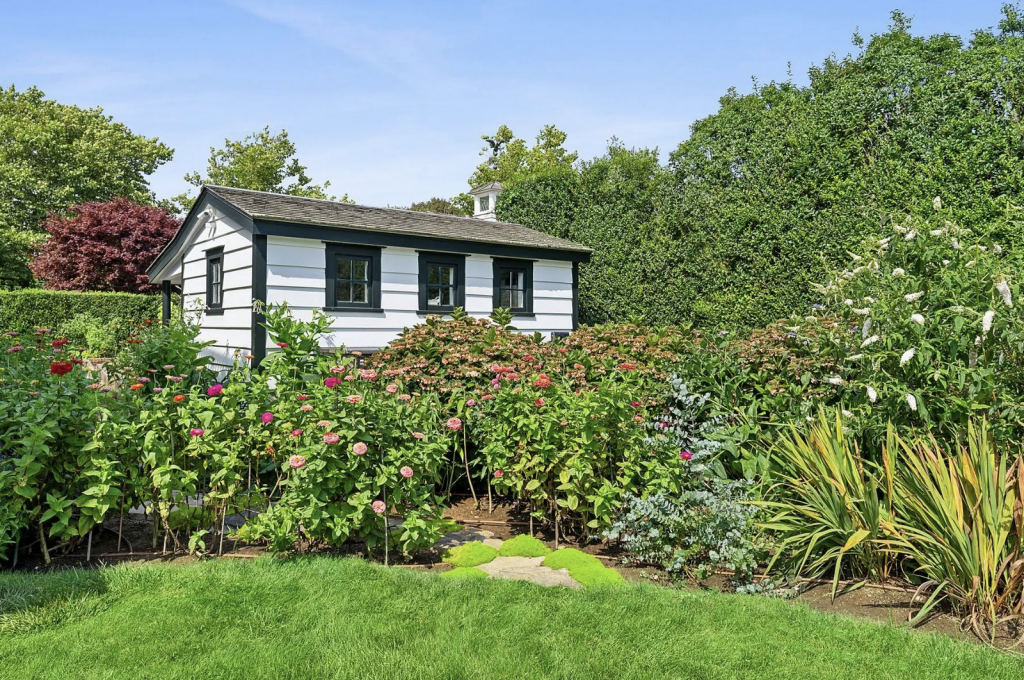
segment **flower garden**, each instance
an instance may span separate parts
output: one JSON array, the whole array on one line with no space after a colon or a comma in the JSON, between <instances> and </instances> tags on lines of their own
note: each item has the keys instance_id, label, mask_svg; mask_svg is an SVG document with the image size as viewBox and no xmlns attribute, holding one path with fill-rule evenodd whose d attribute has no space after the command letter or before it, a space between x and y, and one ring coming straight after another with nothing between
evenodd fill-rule
<instances>
[{"instance_id":1,"label":"flower garden","mask_svg":"<svg viewBox=\"0 0 1024 680\"><path fill-rule=\"evenodd\" d=\"M1021 264L987 237L958 228L936 200L934 220L889 223L886 236L866 241L848 268L821 286L820 304L750 335L622 325L583 327L564 340L549 342L515 332L510 317L429 319L371 357L320 353L327 317L299 320L285 307L267 309L266 326L278 349L255 370L244 355L226 372L208 367L194 325L141 323L101 378L68 342L43 328L28 336L7 333L0 358L0 556L9 564L79 551L102 526L112 531L134 507L152 521L151 549L172 554L220 555L226 540L276 553L324 552L355 545L373 560L414 560L448 533L454 492L465 493L482 509L503 503L520 517L524 535L507 551L585 575L575 580L593 588L622 580L581 550L549 551L532 533L586 550L600 545L626 563L657 570L681 582L727 574L727 589L746 594L780 593L813 579L825 579L833 595L868 584L916 590L915 623L945 611L981 640L1019 639L1024 596L1024 490L1021 380L1024 345L1016 279ZM485 564L467 548L444 558L458 568L449 574L472 580ZM240 514L246 521L233 529L226 518Z\"/></svg>"}]
</instances>

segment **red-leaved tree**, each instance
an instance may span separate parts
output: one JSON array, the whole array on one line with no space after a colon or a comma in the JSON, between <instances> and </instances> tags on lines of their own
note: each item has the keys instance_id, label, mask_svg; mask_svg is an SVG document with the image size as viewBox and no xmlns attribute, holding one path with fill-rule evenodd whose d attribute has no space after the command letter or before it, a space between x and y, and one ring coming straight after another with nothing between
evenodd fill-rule
<instances>
[{"instance_id":1,"label":"red-leaved tree","mask_svg":"<svg viewBox=\"0 0 1024 680\"><path fill-rule=\"evenodd\" d=\"M108 202L92 202L73 206L66 217L51 215L44 226L51 236L31 265L32 272L51 290L129 292L148 292L157 288L148 281L146 269L173 236L180 223L178 219L158 208L137 204L122 197Z\"/></svg>"}]
</instances>

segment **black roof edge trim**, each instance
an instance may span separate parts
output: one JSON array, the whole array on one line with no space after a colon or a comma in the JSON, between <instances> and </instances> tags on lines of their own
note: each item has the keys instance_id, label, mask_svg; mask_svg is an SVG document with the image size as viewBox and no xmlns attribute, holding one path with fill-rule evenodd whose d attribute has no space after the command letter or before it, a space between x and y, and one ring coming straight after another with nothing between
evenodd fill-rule
<instances>
[{"instance_id":1,"label":"black roof edge trim","mask_svg":"<svg viewBox=\"0 0 1024 680\"><path fill-rule=\"evenodd\" d=\"M362 245L385 247L403 247L419 250L460 254L476 254L521 259L552 260L574 262L590 262L591 252L558 249L550 247L527 246L404 234L388 232L272 220L254 219L253 224L254 233L258 234Z\"/></svg>"}]
</instances>

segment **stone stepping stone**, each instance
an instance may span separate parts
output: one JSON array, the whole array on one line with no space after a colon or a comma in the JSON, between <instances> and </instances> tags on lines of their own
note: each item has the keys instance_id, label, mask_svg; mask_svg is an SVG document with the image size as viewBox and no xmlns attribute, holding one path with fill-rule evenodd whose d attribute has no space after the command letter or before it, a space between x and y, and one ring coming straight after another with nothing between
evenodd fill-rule
<instances>
[{"instance_id":1,"label":"stone stepping stone","mask_svg":"<svg viewBox=\"0 0 1024 680\"><path fill-rule=\"evenodd\" d=\"M486 529L472 528L465 528L462 530L447 534L439 541L434 545L438 550L444 550L475 541L479 541L496 549L500 549L503 541L494 537L494 533Z\"/></svg>"},{"instance_id":2,"label":"stone stepping stone","mask_svg":"<svg viewBox=\"0 0 1024 680\"><path fill-rule=\"evenodd\" d=\"M545 557L499 557L488 563L482 564L475 567L485 572L492 578L528 581L543 586L562 586L572 588L581 588L580 584L573 580L566 569L555 570L541 565Z\"/></svg>"}]
</instances>

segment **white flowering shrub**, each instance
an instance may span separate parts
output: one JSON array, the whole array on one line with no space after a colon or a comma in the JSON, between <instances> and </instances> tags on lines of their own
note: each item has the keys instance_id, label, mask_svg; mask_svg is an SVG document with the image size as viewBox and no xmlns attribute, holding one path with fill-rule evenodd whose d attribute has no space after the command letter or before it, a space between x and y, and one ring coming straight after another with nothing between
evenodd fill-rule
<instances>
[{"instance_id":1,"label":"white flowering shrub","mask_svg":"<svg viewBox=\"0 0 1024 680\"><path fill-rule=\"evenodd\" d=\"M822 305L797 322L797 334L815 337L813 351L831 359L836 369L820 379L839 388L834 396L852 421L852 429L881 435L888 420L900 426L927 428L952 437L965 430L970 415L987 415L1000 438L1020 438L1022 359L1024 328L1019 300L1020 259L983 234L956 226L936 199L934 216L926 221L916 219L887 225L883 237L868 239L852 257L850 268L819 287L825 298Z\"/></svg>"}]
</instances>

